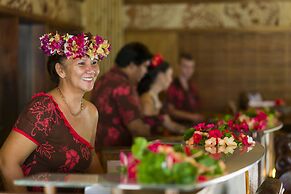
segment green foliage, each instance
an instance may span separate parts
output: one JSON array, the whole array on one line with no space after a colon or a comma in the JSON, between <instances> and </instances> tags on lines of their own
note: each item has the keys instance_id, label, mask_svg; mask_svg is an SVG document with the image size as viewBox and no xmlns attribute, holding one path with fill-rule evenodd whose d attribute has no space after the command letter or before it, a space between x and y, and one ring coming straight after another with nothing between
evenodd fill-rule
<instances>
[{"instance_id":1,"label":"green foliage","mask_svg":"<svg viewBox=\"0 0 291 194\"><path fill-rule=\"evenodd\" d=\"M190 184L195 182L198 171L196 167L195 167L189 163L184 162L182 163L178 163L174 164L173 169L172 167L172 171L173 177L172 175L173 181L174 183L181 184Z\"/></svg>"},{"instance_id":2,"label":"green foliage","mask_svg":"<svg viewBox=\"0 0 291 194\"><path fill-rule=\"evenodd\" d=\"M141 137L138 137L134 139L134 144L131 149L132 153L135 158L140 159L142 158L143 154L146 149L148 145L148 143L146 139Z\"/></svg>"},{"instance_id":3,"label":"green foliage","mask_svg":"<svg viewBox=\"0 0 291 194\"><path fill-rule=\"evenodd\" d=\"M148 152L144 156L141 161L138 167L138 172L137 177L139 182L150 184L169 184L173 183L178 184L190 184L195 182L197 174L197 168L187 162L177 163L172 166L172 168L168 168L166 162L165 163L166 158L165 154L160 154Z\"/></svg>"},{"instance_id":4,"label":"green foliage","mask_svg":"<svg viewBox=\"0 0 291 194\"><path fill-rule=\"evenodd\" d=\"M150 184L151 183L155 183L157 184L162 183L166 183L171 182L171 172L167 167L166 169L165 158L166 158L165 154L160 154L149 152L147 152L143 157L140 162L138 166L137 172L137 178L139 182Z\"/></svg>"},{"instance_id":5,"label":"green foliage","mask_svg":"<svg viewBox=\"0 0 291 194\"><path fill-rule=\"evenodd\" d=\"M186 141L192 137L194 132L195 132L195 129L193 128L191 128L187 130L184 134L184 141Z\"/></svg>"}]
</instances>

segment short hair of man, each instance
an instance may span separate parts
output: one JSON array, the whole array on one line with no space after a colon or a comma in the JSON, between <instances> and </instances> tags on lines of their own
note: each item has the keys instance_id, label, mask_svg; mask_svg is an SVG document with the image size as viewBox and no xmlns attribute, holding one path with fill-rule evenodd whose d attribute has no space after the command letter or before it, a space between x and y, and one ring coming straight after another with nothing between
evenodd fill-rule
<instances>
[{"instance_id":1,"label":"short hair of man","mask_svg":"<svg viewBox=\"0 0 291 194\"><path fill-rule=\"evenodd\" d=\"M179 58L181 62L182 59L190 60L193 60L193 58L191 54L189 53L181 53Z\"/></svg>"},{"instance_id":2,"label":"short hair of man","mask_svg":"<svg viewBox=\"0 0 291 194\"><path fill-rule=\"evenodd\" d=\"M124 68L128 66L128 65L132 63L137 66L139 66L145 62L146 61L151 59L152 57L152 55L149 50L144 44L137 42L131 42L133 43L129 43L122 47L118 53L115 59L115 62L118 67Z\"/></svg>"}]
</instances>

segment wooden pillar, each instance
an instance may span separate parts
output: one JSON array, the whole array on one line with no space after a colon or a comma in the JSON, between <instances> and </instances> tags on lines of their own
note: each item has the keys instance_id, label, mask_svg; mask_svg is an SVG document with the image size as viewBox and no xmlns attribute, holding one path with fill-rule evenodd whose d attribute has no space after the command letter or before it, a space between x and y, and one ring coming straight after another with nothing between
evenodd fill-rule
<instances>
[{"instance_id":1,"label":"wooden pillar","mask_svg":"<svg viewBox=\"0 0 291 194\"><path fill-rule=\"evenodd\" d=\"M1 135L0 140L0 146L10 131L12 126L17 118L18 112L18 88L17 84L18 80L18 70L17 72L18 60L18 18L14 17L7 17L1 16L0 19L0 81L0 131Z\"/></svg>"}]
</instances>

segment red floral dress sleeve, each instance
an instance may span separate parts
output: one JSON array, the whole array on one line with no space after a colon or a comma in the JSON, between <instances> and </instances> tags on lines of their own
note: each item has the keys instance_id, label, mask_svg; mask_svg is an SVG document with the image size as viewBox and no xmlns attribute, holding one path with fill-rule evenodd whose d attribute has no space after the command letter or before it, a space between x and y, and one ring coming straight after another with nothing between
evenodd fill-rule
<instances>
[{"instance_id":1,"label":"red floral dress sleeve","mask_svg":"<svg viewBox=\"0 0 291 194\"><path fill-rule=\"evenodd\" d=\"M122 120L125 125L129 124L132 121L136 119L141 118L141 110L139 98L135 88L130 85L126 84L125 84L118 87L113 90L113 96L115 99L116 104L117 103L117 110Z\"/></svg>"},{"instance_id":2,"label":"red floral dress sleeve","mask_svg":"<svg viewBox=\"0 0 291 194\"><path fill-rule=\"evenodd\" d=\"M47 136L48 136L51 130L51 124L53 123L55 119L53 115L51 113L55 111L55 106L51 100L48 96L36 95L38 96L33 97L29 104L26 106L19 116L12 130L13 130L21 134L32 141L33 142L38 145L40 145L45 142L46 135Z\"/></svg>"}]
</instances>

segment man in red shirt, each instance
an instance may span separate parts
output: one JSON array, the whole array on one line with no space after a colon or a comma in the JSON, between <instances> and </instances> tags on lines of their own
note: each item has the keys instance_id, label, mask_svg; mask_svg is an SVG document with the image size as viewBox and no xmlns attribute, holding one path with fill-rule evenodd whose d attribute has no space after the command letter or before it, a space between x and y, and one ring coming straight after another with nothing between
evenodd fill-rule
<instances>
[{"instance_id":1,"label":"man in red shirt","mask_svg":"<svg viewBox=\"0 0 291 194\"><path fill-rule=\"evenodd\" d=\"M191 55L187 54L181 54L179 62L179 73L178 77L176 77L168 88L166 96L169 110L168 110L172 118L176 121L180 123L186 124L193 124L203 120L203 116L197 113L200 107L200 99L194 83L190 81L194 72L195 66L194 60Z\"/></svg>"},{"instance_id":2,"label":"man in red shirt","mask_svg":"<svg viewBox=\"0 0 291 194\"><path fill-rule=\"evenodd\" d=\"M122 48L118 53L115 60L115 66L108 72L104 74L96 84L91 96L91 100L96 106L99 112L99 120L96 137L95 146L96 150L99 151L104 147L121 146L131 146L133 136L150 136L150 131L149 126L142 121L141 109L139 99L136 88L138 82L146 72L152 56L147 47L140 43L129 43Z\"/></svg>"}]
</instances>

